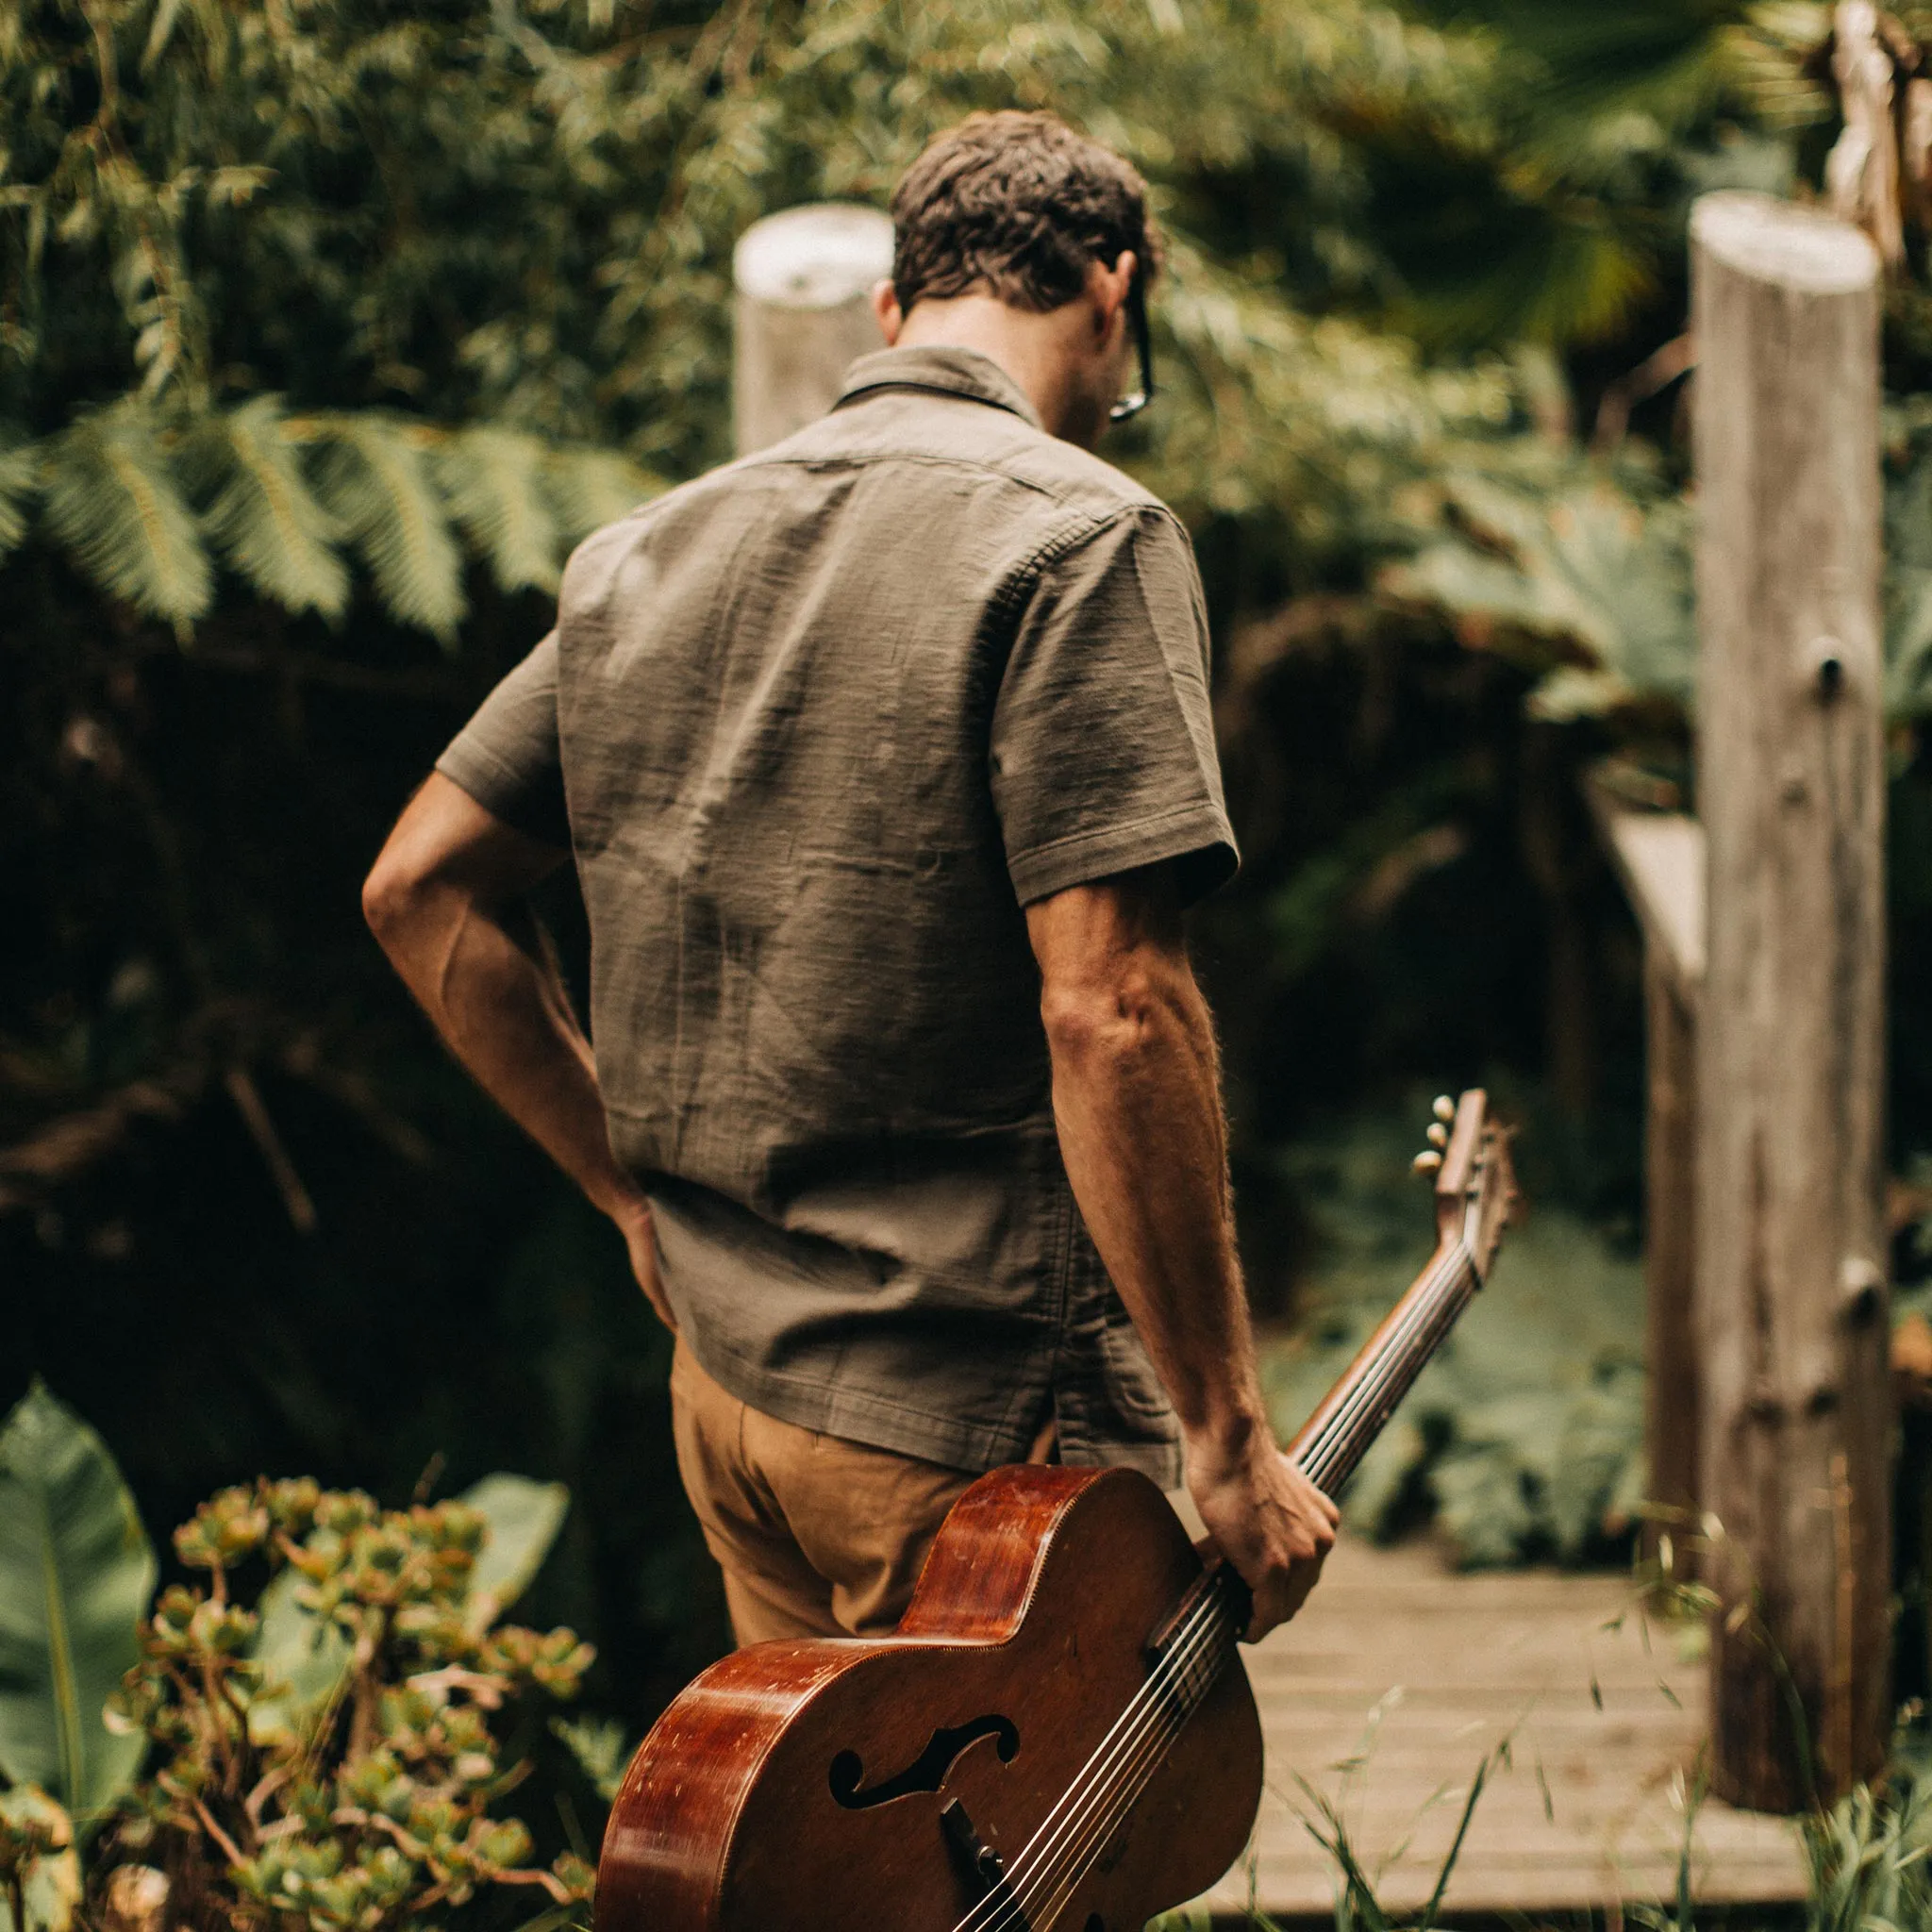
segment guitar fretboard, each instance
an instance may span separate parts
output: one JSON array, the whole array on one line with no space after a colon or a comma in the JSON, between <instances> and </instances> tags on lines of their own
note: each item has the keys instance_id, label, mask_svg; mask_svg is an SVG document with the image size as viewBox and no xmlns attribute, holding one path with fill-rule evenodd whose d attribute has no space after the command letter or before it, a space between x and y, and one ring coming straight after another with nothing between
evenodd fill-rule
<instances>
[{"instance_id":1,"label":"guitar fretboard","mask_svg":"<svg viewBox=\"0 0 1932 1932\"><path fill-rule=\"evenodd\" d=\"M1365 1349L1301 1432L1291 1451L1303 1472L1324 1492L1333 1497L1348 1479L1482 1283L1468 1246L1458 1240L1441 1248L1379 1333Z\"/></svg>"}]
</instances>

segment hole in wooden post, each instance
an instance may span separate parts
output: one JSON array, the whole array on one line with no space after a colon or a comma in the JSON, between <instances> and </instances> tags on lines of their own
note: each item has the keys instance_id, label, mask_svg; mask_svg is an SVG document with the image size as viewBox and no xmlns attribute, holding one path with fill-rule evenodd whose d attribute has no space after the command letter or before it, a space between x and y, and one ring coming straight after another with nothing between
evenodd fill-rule
<instances>
[{"instance_id":1,"label":"hole in wooden post","mask_svg":"<svg viewBox=\"0 0 1932 1932\"><path fill-rule=\"evenodd\" d=\"M1807 653L1815 694L1819 703L1827 706L1835 702L1844 690L1845 667L1840 643L1835 637L1825 635L1815 639Z\"/></svg>"},{"instance_id":2,"label":"hole in wooden post","mask_svg":"<svg viewBox=\"0 0 1932 1932\"><path fill-rule=\"evenodd\" d=\"M1883 1297L1884 1277L1876 1263L1865 1256L1848 1256L1841 1263L1839 1283L1844 1318L1851 1326L1862 1326L1879 1311Z\"/></svg>"}]
</instances>

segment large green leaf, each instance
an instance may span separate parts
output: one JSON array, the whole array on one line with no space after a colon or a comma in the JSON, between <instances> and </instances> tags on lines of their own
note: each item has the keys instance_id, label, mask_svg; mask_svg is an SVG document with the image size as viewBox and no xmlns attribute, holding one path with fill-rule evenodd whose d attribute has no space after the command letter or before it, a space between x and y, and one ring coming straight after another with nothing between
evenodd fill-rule
<instances>
[{"instance_id":1,"label":"large green leaf","mask_svg":"<svg viewBox=\"0 0 1932 1932\"><path fill-rule=\"evenodd\" d=\"M565 447L552 450L545 463L544 479L562 536L567 543L575 543L592 531L625 515L664 490L664 483L613 450Z\"/></svg>"},{"instance_id":2,"label":"large green leaf","mask_svg":"<svg viewBox=\"0 0 1932 1932\"><path fill-rule=\"evenodd\" d=\"M482 1479L458 1499L484 1516L490 1528L472 1574L465 1619L473 1629L485 1629L524 1591L536 1574L558 1534L569 1506L568 1487L499 1472Z\"/></svg>"},{"instance_id":3,"label":"large green leaf","mask_svg":"<svg viewBox=\"0 0 1932 1932\"><path fill-rule=\"evenodd\" d=\"M0 558L19 545L27 531L31 505L39 490L40 463L38 451L31 444L17 444L0 450Z\"/></svg>"},{"instance_id":4,"label":"large green leaf","mask_svg":"<svg viewBox=\"0 0 1932 1932\"><path fill-rule=\"evenodd\" d=\"M93 1431L37 1381L0 1430L0 1768L12 1782L38 1784L84 1822L115 1801L136 1773L145 1740L108 1733L102 1706L138 1658L138 1623L147 1609L155 1583L155 1558L130 1496L109 1454Z\"/></svg>"},{"instance_id":5,"label":"large green leaf","mask_svg":"<svg viewBox=\"0 0 1932 1932\"><path fill-rule=\"evenodd\" d=\"M553 592L558 584L558 529L544 485L545 448L536 438L505 429L486 427L459 432L437 448L435 472L451 511L475 548L491 565L499 586L509 592L528 589Z\"/></svg>"},{"instance_id":6,"label":"large green leaf","mask_svg":"<svg viewBox=\"0 0 1932 1932\"><path fill-rule=\"evenodd\" d=\"M305 1735L320 1715L333 1705L353 1661L352 1644L338 1624L325 1622L297 1603L295 1593L304 1579L291 1566L277 1573L265 1589L258 1606L259 1620L252 1654L262 1669L262 1685L249 1706L248 1725L251 1740L260 1746Z\"/></svg>"}]
</instances>

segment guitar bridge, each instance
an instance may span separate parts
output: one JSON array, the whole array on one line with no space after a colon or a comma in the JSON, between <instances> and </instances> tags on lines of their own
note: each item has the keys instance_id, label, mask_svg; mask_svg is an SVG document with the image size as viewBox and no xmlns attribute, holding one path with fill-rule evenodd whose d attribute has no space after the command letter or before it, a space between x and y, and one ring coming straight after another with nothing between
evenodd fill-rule
<instances>
[{"instance_id":1,"label":"guitar bridge","mask_svg":"<svg viewBox=\"0 0 1932 1932\"><path fill-rule=\"evenodd\" d=\"M974 1904L996 1903L1004 1909L999 1923L1003 1932L1033 1932L1030 1922L1018 1896L1005 1874L1004 1864L998 1854L982 1840L962 1803L955 1799L941 1811L940 1822L954 1858L974 1890Z\"/></svg>"}]
</instances>

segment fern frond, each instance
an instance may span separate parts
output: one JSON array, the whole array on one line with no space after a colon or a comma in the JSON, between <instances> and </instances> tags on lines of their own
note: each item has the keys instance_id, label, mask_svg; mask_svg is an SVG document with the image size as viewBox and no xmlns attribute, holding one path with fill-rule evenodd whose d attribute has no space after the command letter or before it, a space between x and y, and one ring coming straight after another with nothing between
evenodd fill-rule
<instances>
[{"instance_id":1,"label":"fern frond","mask_svg":"<svg viewBox=\"0 0 1932 1932\"><path fill-rule=\"evenodd\" d=\"M125 402L81 418L42 445L46 520L52 534L103 591L169 622L182 637L209 606L214 574L192 508L180 492L150 412Z\"/></svg>"},{"instance_id":2,"label":"fern frond","mask_svg":"<svg viewBox=\"0 0 1932 1932\"><path fill-rule=\"evenodd\" d=\"M485 427L459 432L440 445L434 456L434 470L450 509L476 552L490 564L500 587L508 591L534 589L554 592L559 580L558 522L544 485L545 449L537 439L509 430Z\"/></svg>"},{"instance_id":3,"label":"fern frond","mask_svg":"<svg viewBox=\"0 0 1932 1932\"><path fill-rule=\"evenodd\" d=\"M426 461L425 447L436 435L370 412L312 418L291 426L299 437L313 437L320 446L313 473L322 501L341 525L370 570L379 596L395 617L428 630L449 648L465 609L458 552Z\"/></svg>"},{"instance_id":4,"label":"fern frond","mask_svg":"<svg viewBox=\"0 0 1932 1932\"><path fill-rule=\"evenodd\" d=\"M31 508L39 489L41 462L40 453L32 444L19 444L0 450L0 559L20 544L27 531Z\"/></svg>"},{"instance_id":5,"label":"fern frond","mask_svg":"<svg viewBox=\"0 0 1932 1932\"><path fill-rule=\"evenodd\" d=\"M544 482L566 544L573 545L594 530L620 518L664 491L666 483L612 450L581 447L552 449L544 462Z\"/></svg>"},{"instance_id":6,"label":"fern frond","mask_svg":"<svg viewBox=\"0 0 1932 1932\"><path fill-rule=\"evenodd\" d=\"M284 426L282 412L274 397L258 397L201 425L189 445L189 472L209 500L202 521L225 560L265 597L294 613L313 609L329 618L339 617L346 607L349 589L348 570L333 546L344 534L342 527L312 492Z\"/></svg>"}]
</instances>

